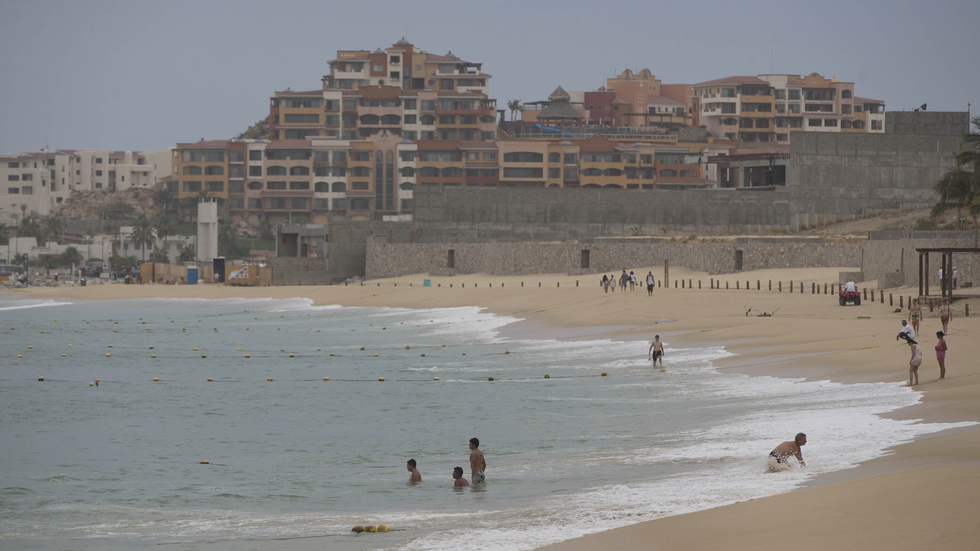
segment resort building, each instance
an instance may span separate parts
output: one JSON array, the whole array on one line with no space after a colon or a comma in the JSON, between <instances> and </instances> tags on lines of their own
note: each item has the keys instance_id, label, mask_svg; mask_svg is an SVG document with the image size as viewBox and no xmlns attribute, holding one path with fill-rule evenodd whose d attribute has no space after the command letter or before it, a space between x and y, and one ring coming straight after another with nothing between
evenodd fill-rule
<instances>
[{"instance_id":1,"label":"resort building","mask_svg":"<svg viewBox=\"0 0 980 551\"><path fill-rule=\"evenodd\" d=\"M171 173L171 151L146 151L140 152L84 149L70 150L42 151L0 155L0 181L4 184L0 189L0 221L13 225L11 218L19 218L24 213L35 213L42 216L47 216L51 208L66 200L73 191L107 190L121 191L133 188L150 188L160 179Z\"/></svg>"},{"instance_id":2,"label":"resort building","mask_svg":"<svg viewBox=\"0 0 980 551\"><path fill-rule=\"evenodd\" d=\"M792 131L845 132L884 132L884 102L854 97L854 82L842 82L835 78L828 79L816 73L803 77L790 75L733 76L692 85L693 125L706 127L715 137L736 141L740 148L789 146Z\"/></svg>"}]
</instances>

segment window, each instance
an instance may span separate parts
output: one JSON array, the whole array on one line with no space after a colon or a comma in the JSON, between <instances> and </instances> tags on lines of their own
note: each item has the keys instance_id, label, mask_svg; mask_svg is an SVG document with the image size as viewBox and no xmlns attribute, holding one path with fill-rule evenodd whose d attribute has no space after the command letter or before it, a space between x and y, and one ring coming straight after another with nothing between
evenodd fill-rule
<instances>
[{"instance_id":1,"label":"window","mask_svg":"<svg viewBox=\"0 0 980 551\"><path fill-rule=\"evenodd\" d=\"M801 96L800 95L800 90L798 89L791 89L789 90L788 91L788 99L791 100L799 100Z\"/></svg>"},{"instance_id":2,"label":"window","mask_svg":"<svg viewBox=\"0 0 980 551\"><path fill-rule=\"evenodd\" d=\"M355 190L360 191L364 191L369 190L369 183L367 182L352 182L352 189Z\"/></svg>"},{"instance_id":3,"label":"window","mask_svg":"<svg viewBox=\"0 0 980 551\"><path fill-rule=\"evenodd\" d=\"M8 174L8 181L20 181L20 175L18 174Z\"/></svg>"},{"instance_id":4,"label":"window","mask_svg":"<svg viewBox=\"0 0 980 551\"><path fill-rule=\"evenodd\" d=\"M551 163L559 163L561 160L561 154L557 152L552 152L548 154L548 162Z\"/></svg>"},{"instance_id":5,"label":"window","mask_svg":"<svg viewBox=\"0 0 980 551\"><path fill-rule=\"evenodd\" d=\"M776 136L777 141L788 141L788 134L782 133L777 133Z\"/></svg>"},{"instance_id":6,"label":"window","mask_svg":"<svg viewBox=\"0 0 980 551\"><path fill-rule=\"evenodd\" d=\"M262 182L252 181L253 182L249 182L247 186L249 190L260 190L264 187Z\"/></svg>"},{"instance_id":7,"label":"window","mask_svg":"<svg viewBox=\"0 0 980 551\"><path fill-rule=\"evenodd\" d=\"M874 130L882 130L883 121L879 120L872 120L871 123L871 129Z\"/></svg>"},{"instance_id":8,"label":"window","mask_svg":"<svg viewBox=\"0 0 980 551\"><path fill-rule=\"evenodd\" d=\"M318 130L314 129L294 129L292 130L287 130L283 131L283 138L288 140L293 139L304 139L309 136L318 136Z\"/></svg>"},{"instance_id":9,"label":"window","mask_svg":"<svg viewBox=\"0 0 980 551\"><path fill-rule=\"evenodd\" d=\"M808 119L808 126L813 127L818 127L822 126L822 119Z\"/></svg>"},{"instance_id":10,"label":"window","mask_svg":"<svg viewBox=\"0 0 980 551\"><path fill-rule=\"evenodd\" d=\"M325 111L338 111L341 103L337 100L332 99L330 100L325 100Z\"/></svg>"},{"instance_id":11,"label":"window","mask_svg":"<svg viewBox=\"0 0 980 551\"><path fill-rule=\"evenodd\" d=\"M837 127L837 120L835 119L825 119L824 124L825 127Z\"/></svg>"},{"instance_id":12,"label":"window","mask_svg":"<svg viewBox=\"0 0 980 551\"><path fill-rule=\"evenodd\" d=\"M660 176L665 177L676 177L677 175L677 171L673 169L664 169L660 171Z\"/></svg>"},{"instance_id":13,"label":"window","mask_svg":"<svg viewBox=\"0 0 980 551\"><path fill-rule=\"evenodd\" d=\"M419 160L423 162L453 162L457 160L457 154L453 151L424 151L419 153Z\"/></svg>"},{"instance_id":14,"label":"window","mask_svg":"<svg viewBox=\"0 0 980 551\"><path fill-rule=\"evenodd\" d=\"M261 161L262 159L262 151L260 150L251 150L248 157L250 162L251 161Z\"/></svg>"},{"instance_id":15,"label":"window","mask_svg":"<svg viewBox=\"0 0 980 551\"><path fill-rule=\"evenodd\" d=\"M248 166L248 175L251 177L262 177L262 166Z\"/></svg>"},{"instance_id":16,"label":"window","mask_svg":"<svg viewBox=\"0 0 980 551\"><path fill-rule=\"evenodd\" d=\"M244 166L229 166L229 178L244 178Z\"/></svg>"},{"instance_id":17,"label":"window","mask_svg":"<svg viewBox=\"0 0 980 551\"><path fill-rule=\"evenodd\" d=\"M267 176L281 176L286 175L287 171L285 167L279 166L270 166L267 170Z\"/></svg>"},{"instance_id":18,"label":"window","mask_svg":"<svg viewBox=\"0 0 980 551\"><path fill-rule=\"evenodd\" d=\"M262 200L259 198L251 198L247 200L248 204L248 210L262 210Z\"/></svg>"},{"instance_id":19,"label":"window","mask_svg":"<svg viewBox=\"0 0 980 551\"><path fill-rule=\"evenodd\" d=\"M314 198L313 205L314 210L329 210L329 199L318 199Z\"/></svg>"},{"instance_id":20,"label":"window","mask_svg":"<svg viewBox=\"0 0 980 551\"><path fill-rule=\"evenodd\" d=\"M353 99L344 99L343 102L343 111L357 111L357 101Z\"/></svg>"},{"instance_id":21,"label":"window","mask_svg":"<svg viewBox=\"0 0 980 551\"><path fill-rule=\"evenodd\" d=\"M416 110L417 108L417 100L415 99L406 99L403 104L405 110Z\"/></svg>"},{"instance_id":22,"label":"window","mask_svg":"<svg viewBox=\"0 0 980 551\"><path fill-rule=\"evenodd\" d=\"M847 120L842 120L841 123L841 128L844 129L849 129L853 126L852 125L851 121Z\"/></svg>"},{"instance_id":23,"label":"window","mask_svg":"<svg viewBox=\"0 0 980 551\"><path fill-rule=\"evenodd\" d=\"M411 114L409 115L405 115L404 119L404 123L407 124L417 124L417 115Z\"/></svg>"},{"instance_id":24,"label":"window","mask_svg":"<svg viewBox=\"0 0 980 551\"><path fill-rule=\"evenodd\" d=\"M243 210L245 205L244 199L240 198L230 198L229 201L229 208L232 210Z\"/></svg>"},{"instance_id":25,"label":"window","mask_svg":"<svg viewBox=\"0 0 980 551\"><path fill-rule=\"evenodd\" d=\"M506 178L541 178L543 173L542 168L526 167L527 168L513 167L507 167L503 169L503 176Z\"/></svg>"},{"instance_id":26,"label":"window","mask_svg":"<svg viewBox=\"0 0 980 551\"><path fill-rule=\"evenodd\" d=\"M420 121L422 125L434 125L436 120L435 116L431 115L423 115L420 117Z\"/></svg>"},{"instance_id":27,"label":"window","mask_svg":"<svg viewBox=\"0 0 980 551\"><path fill-rule=\"evenodd\" d=\"M401 199L401 210L412 210L413 206L413 200L411 199Z\"/></svg>"},{"instance_id":28,"label":"window","mask_svg":"<svg viewBox=\"0 0 980 551\"><path fill-rule=\"evenodd\" d=\"M333 210L346 210L347 206L347 198L339 198L331 200Z\"/></svg>"},{"instance_id":29,"label":"window","mask_svg":"<svg viewBox=\"0 0 980 551\"><path fill-rule=\"evenodd\" d=\"M240 163L244 161L244 151L229 151L228 158L229 162Z\"/></svg>"},{"instance_id":30,"label":"window","mask_svg":"<svg viewBox=\"0 0 980 551\"><path fill-rule=\"evenodd\" d=\"M221 166L207 166L204 171L205 175L224 175L224 168Z\"/></svg>"},{"instance_id":31,"label":"window","mask_svg":"<svg viewBox=\"0 0 980 551\"><path fill-rule=\"evenodd\" d=\"M266 190L287 190L287 183L283 181L271 181L266 183Z\"/></svg>"},{"instance_id":32,"label":"window","mask_svg":"<svg viewBox=\"0 0 980 551\"><path fill-rule=\"evenodd\" d=\"M549 168L548 171L548 178L552 178L555 179L560 178L561 170L560 168Z\"/></svg>"},{"instance_id":33,"label":"window","mask_svg":"<svg viewBox=\"0 0 980 551\"><path fill-rule=\"evenodd\" d=\"M101 170L97 170L96 169L95 174L97 177L101 177L103 175L103 171Z\"/></svg>"},{"instance_id":34,"label":"window","mask_svg":"<svg viewBox=\"0 0 980 551\"><path fill-rule=\"evenodd\" d=\"M284 123L310 123L314 124L319 123L319 114L294 114L288 113L284 115Z\"/></svg>"},{"instance_id":35,"label":"window","mask_svg":"<svg viewBox=\"0 0 980 551\"><path fill-rule=\"evenodd\" d=\"M435 111L435 100L421 100L421 111Z\"/></svg>"},{"instance_id":36,"label":"window","mask_svg":"<svg viewBox=\"0 0 980 551\"><path fill-rule=\"evenodd\" d=\"M95 158L95 163L97 164L101 164L103 163L103 159L99 157L100 158Z\"/></svg>"},{"instance_id":37,"label":"window","mask_svg":"<svg viewBox=\"0 0 980 551\"><path fill-rule=\"evenodd\" d=\"M405 151L399 151L399 158L401 162L414 162L417 152L413 150L409 150Z\"/></svg>"},{"instance_id":38,"label":"window","mask_svg":"<svg viewBox=\"0 0 980 551\"><path fill-rule=\"evenodd\" d=\"M774 92L774 96L776 100L785 100L786 98L786 90L778 89L777 88Z\"/></svg>"},{"instance_id":39,"label":"window","mask_svg":"<svg viewBox=\"0 0 980 551\"><path fill-rule=\"evenodd\" d=\"M183 184L183 191L186 193L196 193L201 191L201 181L184 181Z\"/></svg>"},{"instance_id":40,"label":"window","mask_svg":"<svg viewBox=\"0 0 980 551\"><path fill-rule=\"evenodd\" d=\"M532 152L513 152L504 154L504 162L520 162L525 163L542 162L543 158L543 154Z\"/></svg>"},{"instance_id":41,"label":"window","mask_svg":"<svg viewBox=\"0 0 980 551\"><path fill-rule=\"evenodd\" d=\"M9 187L7 192L12 195L13 194L18 194L21 192L20 191L19 187Z\"/></svg>"},{"instance_id":42,"label":"window","mask_svg":"<svg viewBox=\"0 0 980 551\"><path fill-rule=\"evenodd\" d=\"M479 159L479 153L477 152L466 152L465 155L465 159L468 161L478 161Z\"/></svg>"},{"instance_id":43,"label":"window","mask_svg":"<svg viewBox=\"0 0 980 551\"><path fill-rule=\"evenodd\" d=\"M841 93L841 98L844 99L851 99L852 97L852 91L848 89L844 89Z\"/></svg>"},{"instance_id":44,"label":"window","mask_svg":"<svg viewBox=\"0 0 980 551\"><path fill-rule=\"evenodd\" d=\"M845 104L841 105L841 113L847 115L851 114L852 110L852 106L849 104Z\"/></svg>"},{"instance_id":45,"label":"window","mask_svg":"<svg viewBox=\"0 0 980 551\"><path fill-rule=\"evenodd\" d=\"M786 108L785 104L776 104L776 110L775 108L776 113L781 113L779 114L785 113L786 109Z\"/></svg>"},{"instance_id":46,"label":"window","mask_svg":"<svg viewBox=\"0 0 980 551\"><path fill-rule=\"evenodd\" d=\"M309 210L309 202L307 197L294 197L290 198L289 205L290 210Z\"/></svg>"},{"instance_id":47,"label":"window","mask_svg":"<svg viewBox=\"0 0 980 551\"><path fill-rule=\"evenodd\" d=\"M285 210L286 204L286 198L266 198L266 208L270 210Z\"/></svg>"},{"instance_id":48,"label":"window","mask_svg":"<svg viewBox=\"0 0 980 551\"><path fill-rule=\"evenodd\" d=\"M224 162L224 151L218 150L186 150L182 152L182 160L185 162Z\"/></svg>"},{"instance_id":49,"label":"window","mask_svg":"<svg viewBox=\"0 0 980 551\"><path fill-rule=\"evenodd\" d=\"M338 192L342 193L346 192L346 182L334 182L331 186L331 191L336 193Z\"/></svg>"},{"instance_id":50,"label":"window","mask_svg":"<svg viewBox=\"0 0 980 551\"><path fill-rule=\"evenodd\" d=\"M236 194L243 194L245 191L245 187L244 182L233 182L229 184L229 192Z\"/></svg>"},{"instance_id":51,"label":"window","mask_svg":"<svg viewBox=\"0 0 980 551\"><path fill-rule=\"evenodd\" d=\"M8 168L19 168L19 162L8 162Z\"/></svg>"},{"instance_id":52,"label":"window","mask_svg":"<svg viewBox=\"0 0 980 551\"><path fill-rule=\"evenodd\" d=\"M207 188L209 192L215 192L220 193L224 192L224 182L216 182L212 181L207 183L209 188Z\"/></svg>"},{"instance_id":53,"label":"window","mask_svg":"<svg viewBox=\"0 0 980 551\"><path fill-rule=\"evenodd\" d=\"M487 152L483 154L483 159L486 161L496 161L497 159L497 153L495 152Z\"/></svg>"},{"instance_id":54,"label":"window","mask_svg":"<svg viewBox=\"0 0 980 551\"><path fill-rule=\"evenodd\" d=\"M304 176L309 175L310 171L308 167L302 166L294 166L289 168L289 174L292 176L298 176L296 175Z\"/></svg>"},{"instance_id":55,"label":"window","mask_svg":"<svg viewBox=\"0 0 980 551\"><path fill-rule=\"evenodd\" d=\"M450 125L455 124L457 118L453 115L439 115L439 124L444 125Z\"/></svg>"},{"instance_id":56,"label":"window","mask_svg":"<svg viewBox=\"0 0 980 551\"><path fill-rule=\"evenodd\" d=\"M310 183L303 181L298 182L294 181L289 183L289 190L310 190Z\"/></svg>"}]
</instances>

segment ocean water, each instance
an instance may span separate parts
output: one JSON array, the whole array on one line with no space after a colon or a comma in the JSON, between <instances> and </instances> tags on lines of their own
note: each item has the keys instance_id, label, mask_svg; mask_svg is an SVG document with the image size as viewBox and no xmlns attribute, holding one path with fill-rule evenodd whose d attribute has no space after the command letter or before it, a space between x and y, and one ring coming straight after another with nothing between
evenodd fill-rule
<instances>
[{"instance_id":1,"label":"ocean water","mask_svg":"<svg viewBox=\"0 0 980 551\"><path fill-rule=\"evenodd\" d=\"M711 363L730 354L720 347L685 349L666 344L665 372L649 367L644 342L504 339L499 329L518 320L467 308L423 310L313 306L309 300L121 300L97 302L0 299L0 549L128 550L156 545L187 550L311 549L523 550L605 529L789 491L818 473L849 468L915 436L961 426L883 419L881 414L916 403L921 395L897 384L847 384L719 373ZM806 469L765 473L767 451L800 431L807 432ZM457 464L469 474L468 439L478 436L488 464L486 485L454 490L450 473ZM424 482L409 485L405 461L416 458ZM387 524L391 532L354 534L352 526Z\"/></svg>"}]
</instances>

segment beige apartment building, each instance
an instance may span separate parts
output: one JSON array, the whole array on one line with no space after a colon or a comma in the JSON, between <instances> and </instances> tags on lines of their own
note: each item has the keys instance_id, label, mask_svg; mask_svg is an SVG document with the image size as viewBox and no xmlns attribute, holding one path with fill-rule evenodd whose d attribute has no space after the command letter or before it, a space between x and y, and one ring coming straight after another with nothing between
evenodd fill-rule
<instances>
[{"instance_id":1,"label":"beige apartment building","mask_svg":"<svg viewBox=\"0 0 980 551\"><path fill-rule=\"evenodd\" d=\"M157 181L171 174L171 151L145 151L139 152L86 149L32 152L0 155L0 181L4 184L0 189L0 220L12 225L12 213L19 220L22 212L47 216L51 208L66 200L75 191L105 190L120 191L136 188L151 188Z\"/></svg>"},{"instance_id":2,"label":"beige apartment building","mask_svg":"<svg viewBox=\"0 0 980 551\"><path fill-rule=\"evenodd\" d=\"M789 146L792 131L843 132L884 132L884 102L854 97L854 83L812 74L803 76L773 74L753 76L733 76L692 85L692 103L693 125L706 127L717 138L736 141L739 148Z\"/></svg>"}]
</instances>

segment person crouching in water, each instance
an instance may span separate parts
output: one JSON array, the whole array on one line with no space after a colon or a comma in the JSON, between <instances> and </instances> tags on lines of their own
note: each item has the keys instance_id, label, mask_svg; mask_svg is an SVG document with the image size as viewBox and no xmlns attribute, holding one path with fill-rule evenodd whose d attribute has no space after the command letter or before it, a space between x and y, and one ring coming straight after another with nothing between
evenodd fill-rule
<instances>
[{"instance_id":1,"label":"person crouching in water","mask_svg":"<svg viewBox=\"0 0 980 551\"><path fill-rule=\"evenodd\" d=\"M788 461L789 456L795 456L801 467L806 467L801 452L801 447L807 443L807 438L805 434L801 432L796 435L793 441L787 441L780 444L770 452L768 460L768 468L770 472L776 472L789 470L792 466Z\"/></svg>"}]
</instances>

